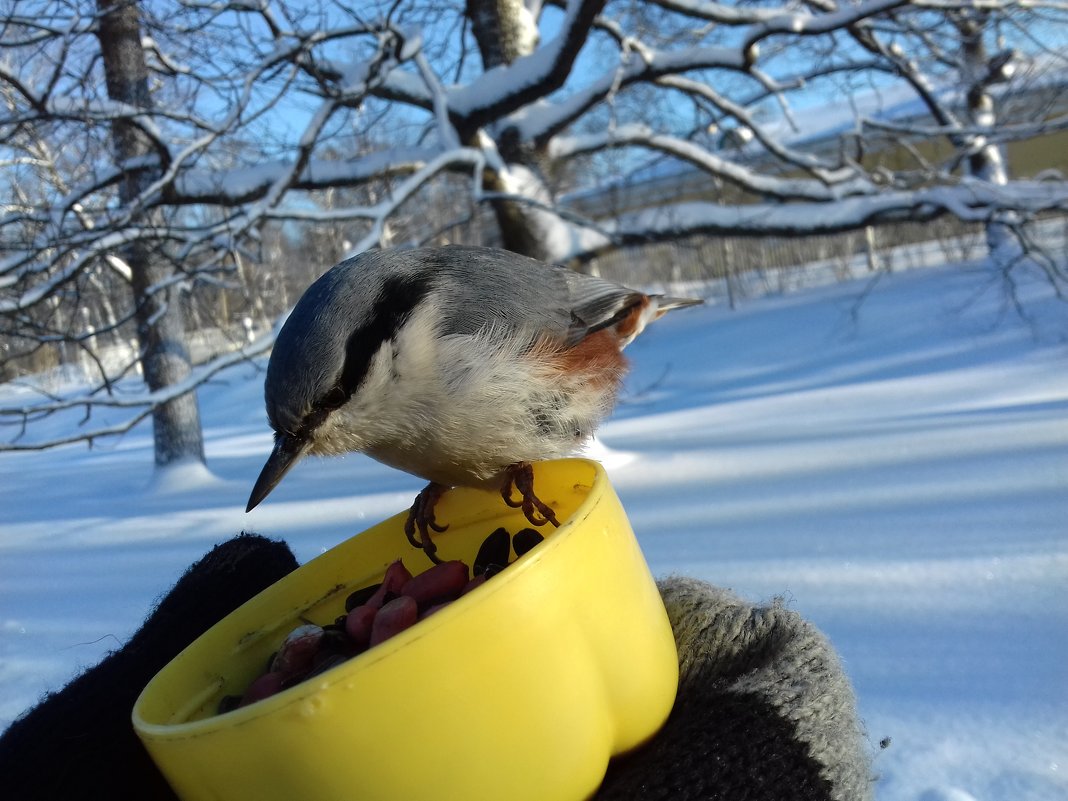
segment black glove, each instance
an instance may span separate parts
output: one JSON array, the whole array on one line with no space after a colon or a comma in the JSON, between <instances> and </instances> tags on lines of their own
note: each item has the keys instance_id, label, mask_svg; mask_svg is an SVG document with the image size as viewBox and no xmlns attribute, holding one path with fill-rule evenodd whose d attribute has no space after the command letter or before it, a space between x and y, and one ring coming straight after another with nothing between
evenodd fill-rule
<instances>
[{"instance_id":1,"label":"black glove","mask_svg":"<svg viewBox=\"0 0 1068 801\"><path fill-rule=\"evenodd\" d=\"M749 801L864 801L872 796L870 767L855 711L853 694L830 645L813 626L781 606L753 607L706 583L675 577L659 584L674 631L681 661L678 699L666 725L649 743L611 764L596 801L651 799ZM16 721L0 738L0 769L6 796L20 801L77 799L171 801L175 797L137 739L129 719L133 703L152 676L193 639L246 600L298 566L287 545L244 534L218 547L191 567L127 644Z\"/></svg>"},{"instance_id":2,"label":"black glove","mask_svg":"<svg viewBox=\"0 0 1068 801\"><path fill-rule=\"evenodd\" d=\"M165 801L176 799L134 732L130 717L133 704L148 681L194 639L228 613L299 566L287 545L251 535L242 535L216 547L187 570L128 643L15 721L0 737L0 782L4 798L20 801L78 801L82 799Z\"/></svg>"}]
</instances>

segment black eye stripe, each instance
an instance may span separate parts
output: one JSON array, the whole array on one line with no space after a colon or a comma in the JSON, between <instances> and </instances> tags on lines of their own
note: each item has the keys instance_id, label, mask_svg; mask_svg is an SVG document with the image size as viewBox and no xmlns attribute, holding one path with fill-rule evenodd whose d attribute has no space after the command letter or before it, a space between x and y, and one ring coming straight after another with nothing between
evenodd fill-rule
<instances>
[{"instance_id":1,"label":"black eye stripe","mask_svg":"<svg viewBox=\"0 0 1068 801\"><path fill-rule=\"evenodd\" d=\"M392 277L385 281L368 317L354 330L347 340L345 362L336 384L316 404L316 408L309 417L314 417L317 425L326 417L323 413L338 408L349 400L366 376L372 359L384 343L394 338L420 301L431 289L432 276L428 272L413 275Z\"/></svg>"}]
</instances>

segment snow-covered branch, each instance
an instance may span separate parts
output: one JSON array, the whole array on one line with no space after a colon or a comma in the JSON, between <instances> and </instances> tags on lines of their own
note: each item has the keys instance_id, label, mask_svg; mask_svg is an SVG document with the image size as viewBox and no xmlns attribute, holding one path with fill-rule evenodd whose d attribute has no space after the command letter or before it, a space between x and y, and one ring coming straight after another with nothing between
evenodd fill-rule
<instances>
[{"instance_id":1,"label":"snow-covered branch","mask_svg":"<svg viewBox=\"0 0 1068 801\"><path fill-rule=\"evenodd\" d=\"M453 114L462 119L465 127L472 130L494 121L530 103L546 97L564 84L581 49L585 43L592 23L606 0L568 0L565 18L556 37L545 43L530 55L519 58L511 64L490 70L465 86L455 87L449 91L449 106Z\"/></svg>"},{"instance_id":2,"label":"snow-covered branch","mask_svg":"<svg viewBox=\"0 0 1068 801\"><path fill-rule=\"evenodd\" d=\"M767 22L795 12L794 6L771 7L764 8L717 2L713 0L653 0L654 4L668 10L682 15L723 25L743 26Z\"/></svg>"},{"instance_id":3,"label":"snow-covered branch","mask_svg":"<svg viewBox=\"0 0 1068 801\"><path fill-rule=\"evenodd\" d=\"M708 202L690 202L665 205L624 215L600 225L598 231L588 230L567 258L584 261L615 247L684 238L701 234L740 236L792 236L826 234L855 230L874 224L907 221L928 221L948 214L965 221L986 223L1004 217L1014 219L1020 214L1031 215L1052 211L1068 212L1068 182L1017 182L1003 187L969 179L956 186L933 187L911 191L890 191L876 195L851 197L835 202L761 203L736 206L726 206Z\"/></svg>"},{"instance_id":4,"label":"snow-covered branch","mask_svg":"<svg viewBox=\"0 0 1068 801\"><path fill-rule=\"evenodd\" d=\"M220 372L240 362L249 360L267 352L273 344L275 335L273 331L251 343L194 368L185 379L162 390L132 394L84 395L62 399L49 399L0 408L0 426L15 426L19 428L18 434L10 440L0 439L0 451L41 450L77 442L87 442L128 432L152 413L153 409L194 390ZM134 412L118 423L96 427L76 428L71 434L33 441L23 441L27 421L35 421L54 414L72 410L82 410L87 420L93 411L100 409L120 409Z\"/></svg>"},{"instance_id":5,"label":"snow-covered branch","mask_svg":"<svg viewBox=\"0 0 1068 801\"><path fill-rule=\"evenodd\" d=\"M549 151L552 156L561 159L617 147L642 147L668 154L718 178L722 178L749 192L783 199L798 199L830 201L857 194L869 194L879 189L867 179L848 174L837 184L814 180L786 178L764 174L735 161L715 153L691 141L657 133L647 126L635 123L609 130L601 133L554 139Z\"/></svg>"},{"instance_id":6,"label":"snow-covered branch","mask_svg":"<svg viewBox=\"0 0 1068 801\"><path fill-rule=\"evenodd\" d=\"M744 55L739 49L717 46L687 48L676 52L666 52L644 47L625 58L619 65L607 70L561 101L555 102L544 100L523 108L501 121L500 126L515 128L525 140L546 142L555 134L565 129L620 89L639 83L654 82L668 76L717 68L739 71L746 70Z\"/></svg>"},{"instance_id":7,"label":"snow-covered branch","mask_svg":"<svg viewBox=\"0 0 1068 801\"><path fill-rule=\"evenodd\" d=\"M744 47L751 61L756 58L753 48L762 40L776 34L789 34L801 36L812 36L844 29L862 21L907 4L909 0L864 0L866 1L847 5L826 13L817 14L801 13L786 13L764 21L757 25L747 38Z\"/></svg>"}]
</instances>

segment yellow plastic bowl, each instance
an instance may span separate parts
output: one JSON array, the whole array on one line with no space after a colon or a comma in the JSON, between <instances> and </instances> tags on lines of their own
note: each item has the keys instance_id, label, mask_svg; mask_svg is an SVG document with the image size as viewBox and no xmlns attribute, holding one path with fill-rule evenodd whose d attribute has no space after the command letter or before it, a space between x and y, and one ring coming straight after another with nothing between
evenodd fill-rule
<instances>
[{"instance_id":1,"label":"yellow plastic bowl","mask_svg":"<svg viewBox=\"0 0 1068 801\"><path fill-rule=\"evenodd\" d=\"M558 512L561 528L544 527L545 541L473 592L375 648L265 700L222 715L213 714L222 695L239 694L260 672L285 635L304 620L326 624L343 612L344 599L353 590L380 580L387 565L399 556L414 574L431 566L424 554L409 547L401 529L407 514L398 515L342 543L262 592L201 636L152 679L135 704L132 724L177 794L186 801L381 801L460 800L552 801L588 798L602 781L609 759L648 740L666 720L677 690L678 664L673 637L661 599L621 506L600 465L585 459L536 464L535 491ZM442 559L463 559L470 564L485 536L502 524L512 533L530 525L494 493L455 488L437 506L437 517L450 528L435 538Z\"/></svg>"}]
</instances>

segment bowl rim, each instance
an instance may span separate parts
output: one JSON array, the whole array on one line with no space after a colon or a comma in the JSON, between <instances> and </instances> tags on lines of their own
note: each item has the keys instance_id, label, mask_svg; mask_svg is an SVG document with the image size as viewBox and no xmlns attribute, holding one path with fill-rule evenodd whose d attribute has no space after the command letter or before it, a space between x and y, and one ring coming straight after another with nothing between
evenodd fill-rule
<instances>
[{"instance_id":1,"label":"bowl rim","mask_svg":"<svg viewBox=\"0 0 1068 801\"><path fill-rule=\"evenodd\" d=\"M203 638L216 628L223 625L248 604L267 593L276 592L278 585L292 579L307 566L334 553L338 548L364 535L371 529L397 521L408 513L404 511L371 525L303 564L240 605L199 635L151 678L139 694L131 710L131 721L139 736L154 739L178 740L202 735L222 727L239 726L301 703L341 682L350 680L354 673L376 664L445 625L457 615L462 614L473 604L487 601L551 553L587 519L604 494L608 479L604 466L592 458L572 457L542 463L578 463L592 467L593 473L588 492L576 509L537 547L517 559L491 582L486 582L475 592L462 596L434 614L372 648L318 674L314 681L303 680L269 697L243 707L198 719L172 723L159 723L146 720L141 712L143 700L163 674L175 669L174 664L183 658L187 652L200 646ZM478 521L476 517L462 522L468 526ZM452 489L479 491L460 487ZM585 485L575 481L575 487Z\"/></svg>"}]
</instances>

